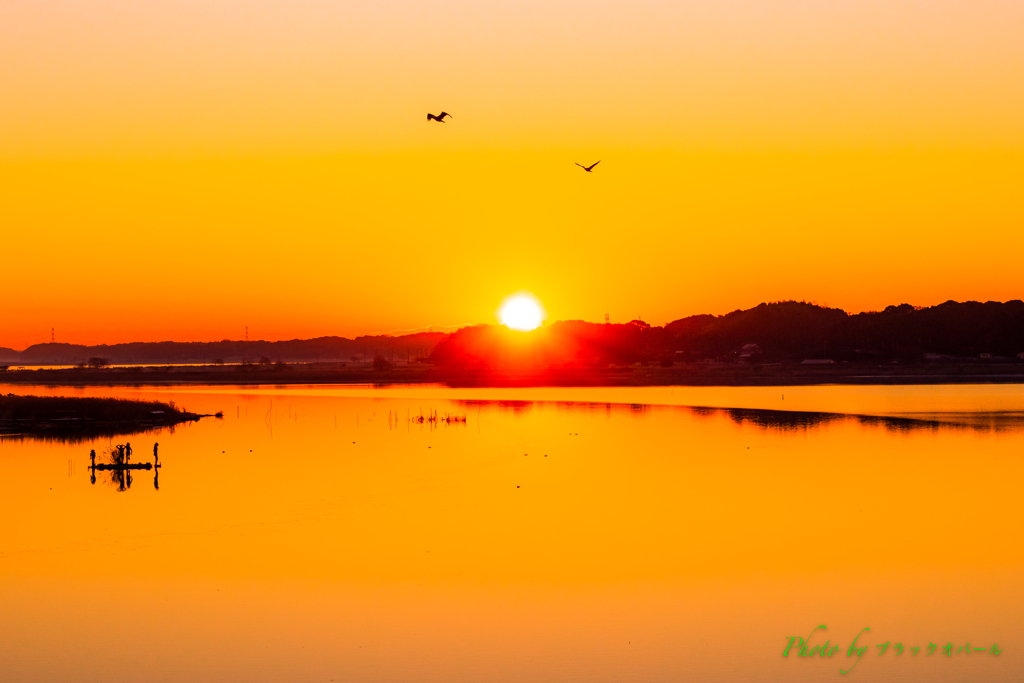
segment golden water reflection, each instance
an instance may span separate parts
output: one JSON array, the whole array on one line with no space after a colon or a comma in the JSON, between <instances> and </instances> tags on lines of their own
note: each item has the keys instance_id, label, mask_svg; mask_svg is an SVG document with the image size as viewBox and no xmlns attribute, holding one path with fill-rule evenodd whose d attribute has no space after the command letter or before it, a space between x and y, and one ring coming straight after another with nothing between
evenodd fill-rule
<instances>
[{"instance_id":1,"label":"golden water reflection","mask_svg":"<svg viewBox=\"0 0 1024 683\"><path fill-rule=\"evenodd\" d=\"M953 388L938 401L923 394L880 398L886 410L836 411L837 406L871 404L856 388L792 400L801 411L751 407L751 393L737 388L735 407L657 405L663 389L603 390L556 391L544 398L425 389L164 387L159 389L79 388L77 394L169 398L197 413L224 411L224 417L130 438L139 454L160 442L160 488L134 486L128 495L88 483L88 453L110 443L62 444L20 440L0 442L0 606L0 676L5 680L372 680L376 681L703 680L814 681L856 676L864 680L1018 680L1023 673L1024 553L1022 542L1020 392L994 399L967 386L959 405ZM811 660L780 656L789 636L805 636L820 623L845 646L864 626L871 626L870 650L850 675L846 656ZM876 643L999 643L999 656L876 656ZM466 417L465 423L413 419L435 414Z\"/></svg>"}]
</instances>

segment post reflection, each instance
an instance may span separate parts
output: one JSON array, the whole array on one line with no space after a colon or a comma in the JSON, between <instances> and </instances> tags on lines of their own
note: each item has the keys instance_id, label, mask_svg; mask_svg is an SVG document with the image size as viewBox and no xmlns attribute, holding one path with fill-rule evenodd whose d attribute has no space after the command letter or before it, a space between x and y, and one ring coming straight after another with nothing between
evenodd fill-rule
<instances>
[{"instance_id":1,"label":"post reflection","mask_svg":"<svg viewBox=\"0 0 1024 683\"><path fill-rule=\"evenodd\" d=\"M159 444L154 442L153 451L153 462L132 463L131 458L133 451L130 443L114 445L106 450L107 462L96 463L97 454L94 448L90 453L90 483L95 484L97 480L96 471L102 471L107 472L108 482L120 492L127 491L131 487L134 480L132 472L140 470L153 471L154 475L153 482L155 489L159 490L159 471L162 466L159 462L158 451Z\"/></svg>"}]
</instances>

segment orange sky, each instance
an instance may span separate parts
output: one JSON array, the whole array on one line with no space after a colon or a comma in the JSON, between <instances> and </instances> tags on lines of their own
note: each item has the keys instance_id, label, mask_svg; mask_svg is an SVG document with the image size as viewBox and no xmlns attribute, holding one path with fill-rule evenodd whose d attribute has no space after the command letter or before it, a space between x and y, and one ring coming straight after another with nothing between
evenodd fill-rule
<instances>
[{"instance_id":1,"label":"orange sky","mask_svg":"<svg viewBox=\"0 0 1024 683\"><path fill-rule=\"evenodd\" d=\"M859 312L905 301L926 306L946 300L1024 298L1019 275L1024 235L1024 8L1021 2L748 0L458 1L109 0L15 1L0 4L0 276L0 345L18 348L50 339L80 343L238 338L270 339L372 333L428 326L490 321L507 293L529 289L541 299L551 319L643 319L656 324L694 313L718 313L784 298L815 300ZM425 122L425 112L445 109L456 117L444 125ZM572 164L603 162L589 175Z\"/></svg>"}]
</instances>

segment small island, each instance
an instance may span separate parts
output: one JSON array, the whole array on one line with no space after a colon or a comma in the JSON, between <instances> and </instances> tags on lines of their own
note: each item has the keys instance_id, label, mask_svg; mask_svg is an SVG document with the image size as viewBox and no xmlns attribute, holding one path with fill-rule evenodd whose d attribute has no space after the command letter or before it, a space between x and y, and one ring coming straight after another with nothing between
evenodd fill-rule
<instances>
[{"instance_id":1,"label":"small island","mask_svg":"<svg viewBox=\"0 0 1024 683\"><path fill-rule=\"evenodd\" d=\"M147 431L198 420L209 415L191 413L175 405L173 401L166 402L110 398L88 398L22 395L0 395L0 436L26 436L73 440L102 436L112 436Z\"/></svg>"}]
</instances>

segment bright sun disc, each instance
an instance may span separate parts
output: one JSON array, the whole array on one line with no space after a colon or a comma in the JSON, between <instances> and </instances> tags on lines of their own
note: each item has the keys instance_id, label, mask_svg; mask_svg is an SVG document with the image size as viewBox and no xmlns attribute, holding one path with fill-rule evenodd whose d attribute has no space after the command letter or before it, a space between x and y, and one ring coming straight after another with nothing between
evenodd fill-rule
<instances>
[{"instance_id":1,"label":"bright sun disc","mask_svg":"<svg viewBox=\"0 0 1024 683\"><path fill-rule=\"evenodd\" d=\"M525 331L536 329L542 324L544 314L538 301L529 294L518 294L510 297L504 301L499 313L500 322L511 329Z\"/></svg>"}]
</instances>

